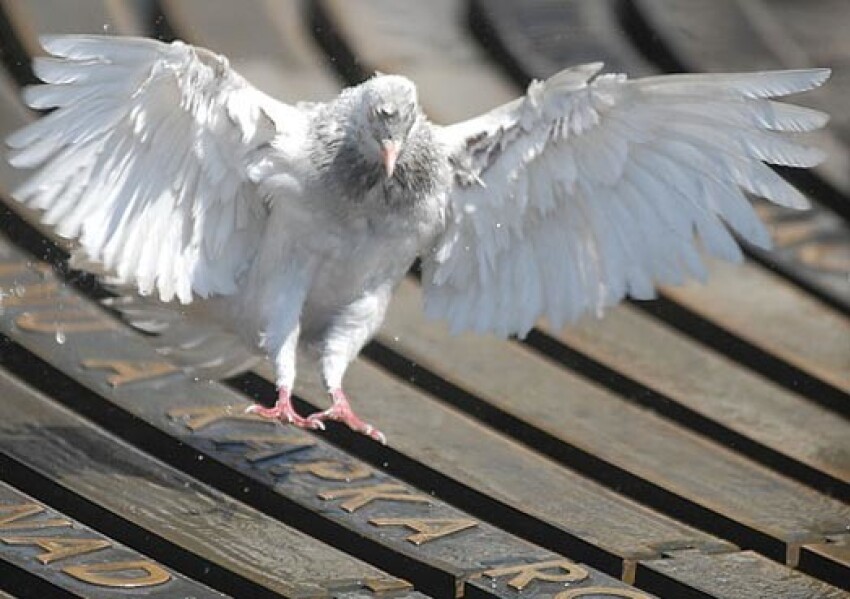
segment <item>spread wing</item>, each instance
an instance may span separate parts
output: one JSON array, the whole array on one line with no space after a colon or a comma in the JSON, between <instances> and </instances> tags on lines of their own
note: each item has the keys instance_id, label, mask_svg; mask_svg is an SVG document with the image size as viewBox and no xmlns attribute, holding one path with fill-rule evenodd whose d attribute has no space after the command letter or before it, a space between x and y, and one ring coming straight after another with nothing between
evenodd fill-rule
<instances>
[{"instance_id":1,"label":"spread wing","mask_svg":"<svg viewBox=\"0 0 850 599\"><path fill-rule=\"evenodd\" d=\"M449 321L454 330L525 334L542 314L556 327L574 320L587 310L599 311L629 295L636 298L652 298L656 284L681 284L687 277L705 277L700 251L729 260L741 260L741 253L728 228L755 245L769 246L769 236L746 197L744 191L793 208L806 208L806 199L764 163L809 168L824 158L821 151L801 145L792 133L823 127L828 117L823 113L767 99L816 87L830 76L827 69L741 74L671 75L629 81L623 75L596 75L603 65L597 63L566 70L546 81L531 83L527 95L484 115L440 130L441 141L449 148L456 181L449 200L452 213L448 228L422 263L426 313Z\"/></svg>"},{"instance_id":2,"label":"spread wing","mask_svg":"<svg viewBox=\"0 0 850 599\"><path fill-rule=\"evenodd\" d=\"M51 57L35 59L35 73L46 83L26 89L25 98L32 108L56 110L9 137L10 163L21 168L42 167L14 194L18 199L44 211L43 219L63 236L78 239L89 258L101 262L122 281L135 282L143 295L156 289L164 302L176 297L186 304L194 296L234 293L238 279L256 251L268 215L270 198L264 196L262 179L275 149L272 142L283 131L298 131L305 117L296 109L273 100L250 85L219 55L178 42L167 44L148 39L95 36L43 37L42 44Z\"/></svg>"}]
</instances>

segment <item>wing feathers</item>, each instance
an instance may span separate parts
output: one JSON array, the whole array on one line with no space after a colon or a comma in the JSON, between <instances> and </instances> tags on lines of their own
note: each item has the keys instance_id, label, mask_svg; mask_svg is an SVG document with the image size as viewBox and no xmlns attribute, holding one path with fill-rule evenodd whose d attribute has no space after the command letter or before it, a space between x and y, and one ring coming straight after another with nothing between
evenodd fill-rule
<instances>
[{"instance_id":1,"label":"wing feathers","mask_svg":"<svg viewBox=\"0 0 850 599\"><path fill-rule=\"evenodd\" d=\"M457 186L452 193L453 221L423 265L426 308L429 315L447 319L455 330L489 331L504 335L527 332L541 314L557 327L574 320L587 310L600 310L627 297L652 298L657 284L680 284L690 277L706 277L702 253L732 261L742 260L741 250L727 227L758 246L769 247L770 238L745 195L745 191L791 208L806 208L809 202L766 164L811 168L824 159L823 153L786 134L822 128L828 116L818 111L776 102L768 98L804 91L824 83L830 72L826 69L740 74L662 76L630 81L616 75L595 76L601 65L594 64L567 70L544 83L532 83L526 96L478 118L441 130L442 139L453 152Z\"/></svg>"},{"instance_id":2,"label":"wing feathers","mask_svg":"<svg viewBox=\"0 0 850 599\"><path fill-rule=\"evenodd\" d=\"M66 237L79 237L88 256L115 271L123 282L135 280L143 294L157 290L163 300L191 301L193 294L232 293L246 262L251 259L266 219L264 199L248 176L252 160L266 158L261 151L278 131L278 119L299 119L298 111L267 98L231 70L226 60L208 51L178 42L168 45L149 39L96 36L47 36L41 40L50 57L35 59L34 70L45 84L26 89L25 98L32 108L57 110L8 137L11 163L20 168L44 167L15 192L18 199L46 211L43 218Z\"/></svg>"}]
</instances>

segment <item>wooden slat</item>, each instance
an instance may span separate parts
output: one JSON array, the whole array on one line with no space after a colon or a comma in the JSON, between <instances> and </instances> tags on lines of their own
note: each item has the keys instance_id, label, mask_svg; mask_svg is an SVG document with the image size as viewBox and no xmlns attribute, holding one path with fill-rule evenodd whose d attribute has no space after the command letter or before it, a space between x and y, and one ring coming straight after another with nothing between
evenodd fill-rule
<instances>
[{"instance_id":1,"label":"wooden slat","mask_svg":"<svg viewBox=\"0 0 850 599\"><path fill-rule=\"evenodd\" d=\"M704 416L749 439L753 439L771 450L800 462L835 479L824 483L834 490L841 487L843 496L848 497L847 484L850 478L850 422L819 406L774 384L769 380L738 367L722 354L707 351L697 344L628 306L608 312L603 321L588 319L561 332L549 331L567 345Z\"/></svg>"},{"instance_id":2,"label":"wooden slat","mask_svg":"<svg viewBox=\"0 0 850 599\"><path fill-rule=\"evenodd\" d=\"M169 599L192 596L201 599L224 598L222 594L207 587L75 520L0 480L0 559L74 596L95 599L117 599L121 597L137 597ZM5 445L17 437L16 442L22 445L32 442L32 424L27 425L27 431L4 424L2 435ZM4 398L26 396L30 393L0 373L0 385ZM0 590L0 597L10 597ZM8 413L4 402L4 416Z\"/></svg>"},{"instance_id":3,"label":"wooden slat","mask_svg":"<svg viewBox=\"0 0 850 599\"><path fill-rule=\"evenodd\" d=\"M770 597L801 598L820 597L826 599L848 599L850 593L828 585L816 579L797 572L790 572L785 568L753 552L746 552L713 555L705 557L687 552L677 552L676 559L659 560L647 565L646 577L664 576L672 576L679 580L686 580L695 589L700 592L706 592L709 588L713 592L720 590L719 596L729 599L761 599ZM758 572L758 576L750 587L742 588L734 582L743 573L752 577L753 572Z\"/></svg>"},{"instance_id":4,"label":"wooden slat","mask_svg":"<svg viewBox=\"0 0 850 599\"><path fill-rule=\"evenodd\" d=\"M712 321L763 350L824 381L846 393L850 393L850 319L827 308L798 289L784 284L774 275L758 269L741 269L725 263L713 262L710 267L711 279L708 285L693 284L664 290L667 295L701 316Z\"/></svg>"},{"instance_id":5,"label":"wooden slat","mask_svg":"<svg viewBox=\"0 0 850 599\"><path fill-rule=\"evenodd\" d=\"M0 390L4 398L0 411L4 425L0 448L5 456L56 482L66 489L137 525L177 546L260 586L289 597L327 597L339 591L356 589L379 582L393 583L396 588L405 588L403 582L288 527L160 462L132 448L14 381L0 371Z\"/></svg>"}]
</instances>

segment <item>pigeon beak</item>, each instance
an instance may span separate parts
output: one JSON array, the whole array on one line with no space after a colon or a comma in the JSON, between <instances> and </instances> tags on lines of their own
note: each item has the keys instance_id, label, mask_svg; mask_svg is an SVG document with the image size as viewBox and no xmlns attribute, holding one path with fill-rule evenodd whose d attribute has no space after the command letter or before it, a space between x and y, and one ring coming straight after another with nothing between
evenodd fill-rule
<instances>
[{"instance_id":1,"label":"pigeon beak","mask_svg":"<svg viewBox=\"0 0 850 599\"><path fill-rule=\"evenodd\" d=\"M381 141L381 154L386 173L388 178L391 178L394 172L400 149L400 144L394 140L386 139Z\"/></svg>"}]
</instances>

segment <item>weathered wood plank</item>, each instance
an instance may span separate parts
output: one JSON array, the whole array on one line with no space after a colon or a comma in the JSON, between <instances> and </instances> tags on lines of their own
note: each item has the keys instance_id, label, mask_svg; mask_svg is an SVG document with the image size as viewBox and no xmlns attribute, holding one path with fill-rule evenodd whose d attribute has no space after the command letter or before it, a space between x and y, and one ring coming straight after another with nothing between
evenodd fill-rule
<instances>
[{"instance_id":1,"label":"weathered wood plank","mask_svg":"<svg viewBox=\"0 0 850 599\"><path fill-rule=\"evenodd\" d=\"M771 597L790 599L820 598L825 599L847 599L850 593L828 585L818 580L798 572L793 572L753 552L748 551L736 553L702 556L685 551L676 553L675 559L659 560L647 564L646 576L671 576L679 580L685 580L701 594L709 589L725 599L760 599ZM742 588L734 582L743 573L751 577L754 571L759 573L757 578L753 579L750 586Z\"/></svg>"},{"instance_id":2,"label":"weathered wood plank","mask_svg":"<svg viewBox=\"0 0 850 599\"><path fill-rule=\"evenodd\" d=\"M94 599L116 599L120 597L137 597L171 599L175 597L222 598L226 596L192 579L188 578L73 519L0 480L0 559L76 596ZM17 384L4 375L0 375L0 388L5 402L8 397L23 394ZM19 429L15 432L5 420L0 434L5 439L26 433ZM1 592L0 597L11 597Z\"/></svg>"},{"instance_id":3,"label":"weathered wood plank","mask_svg":"<svg viewBox=\"0 0 850 599\"><path fill-rule=\"evenodd\" d=\"M841 487L843 496L847 497L847 484L850 478L850 423L831 412L749 371L738 367L722 354L709 351L653 319L649 319L631 307L626 306L608 313L603 321L588 319L559 333L549 331L564 343L705 417L784 456L800 462L835 479L821 483L834 490Z\"/></svg>"},{"instance_id":4,"label":"weathered wood plank","mask_svg":"<svg viewBox=\"0 0 850 599\"><path fill-rule=\"evenodd\" d=\"M710 265L711 284L705 285L692 284L677 288L668 288L664 292L679 303L703 317L716 323L755 346L822 380L846 393L850 393L850 320L837 312L829 309L800 290L784 284L773 274L757 269L747 269L746 273L733 265L715 262Z\"/></svg>"},{"instance_id":5,"label":"weathered wood plank","mask_svg":"<svg viewBox=\"0 0 850 599\"><path fill-rule=\"evenodd\" d=\"M242 578L287 597L328 597L339 591L361 589L377 582L404 589L405 583L254 510L197 481L177 470L136 450L18 383L0 371L0 392L3 396L0 450L4 455L145 530Z\"/></svg>"}]
</instances>

